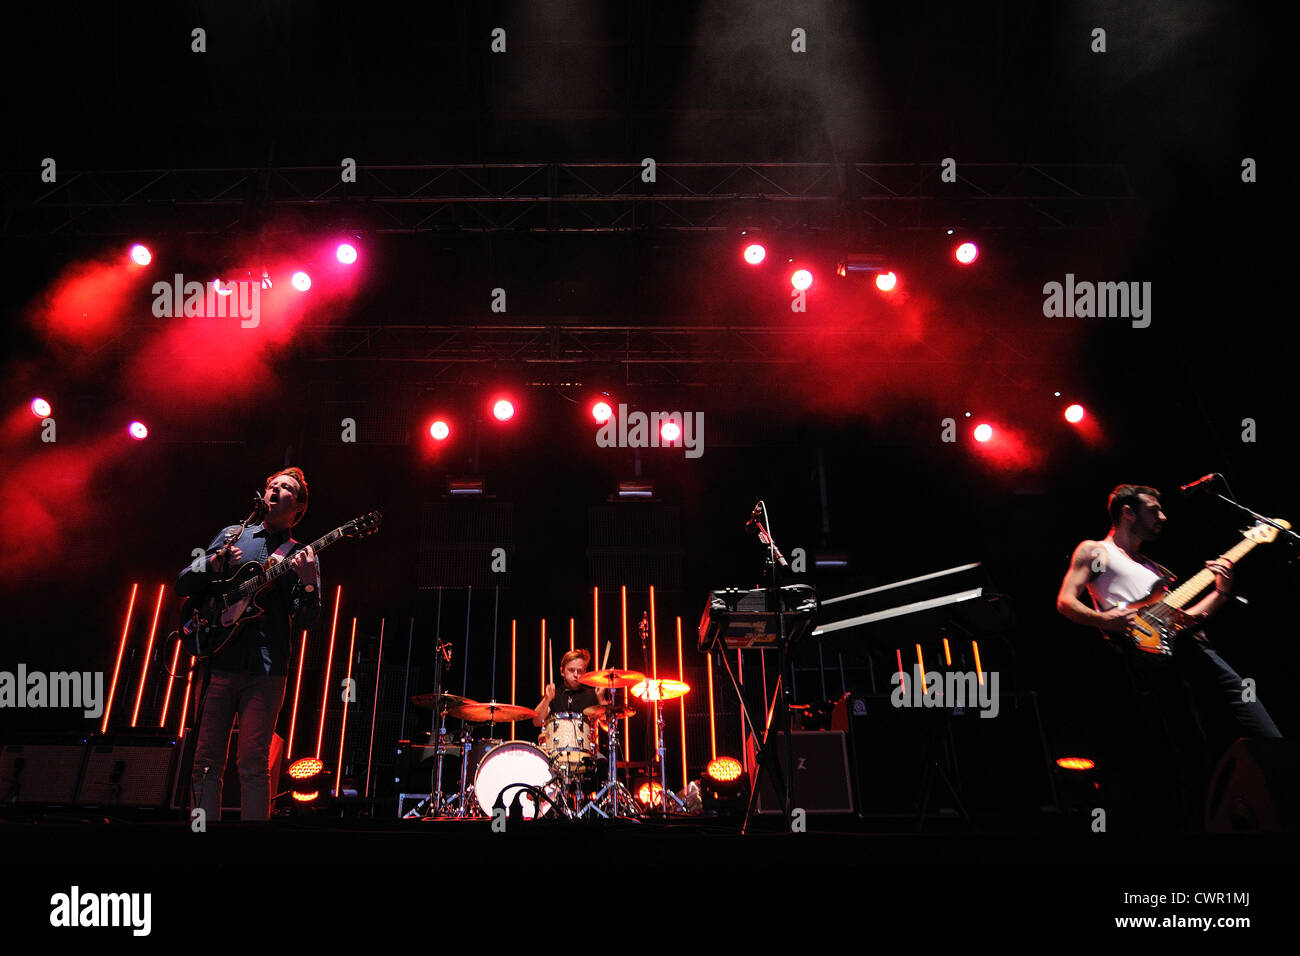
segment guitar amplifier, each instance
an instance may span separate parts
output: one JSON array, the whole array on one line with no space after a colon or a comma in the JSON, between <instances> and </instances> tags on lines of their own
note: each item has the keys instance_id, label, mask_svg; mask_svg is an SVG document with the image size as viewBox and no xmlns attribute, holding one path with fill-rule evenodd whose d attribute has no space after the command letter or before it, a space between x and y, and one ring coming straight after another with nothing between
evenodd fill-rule
<instances>
[{"instance_id":1,"label":"guitar amplifier","mask_svg":"<svg viewBox=\"0 0 1300 956\"><path fill-rule=\"evenodd\" d=\"M155 736L151 737L122 737L90 744L85 769L76 801L78 806L154 808L167 808L179 748L174 737Z\"/></svg>"},{"instance_id":2,"label":"guitar amplifier","mask_svg":"<svg viewBox=\"0 0 1300 956\"><path fill-rule=\"evenodd\" d=\"M794 785L796 806L811 814L852 814L854 810L845 733L837 731L793 731L792 738L795 772ZM781 814L784 808L769 774L766 770L763 774L755 811L760 814ZM785 736L783 732L773 731L778 761L783 779L788 779ZM748 736L749 766L755 767L756 740L752 734Z\"/></svg>"},{"instance_id":3,"label":"guitar amplifier","mask_svg":"<svg viewBox=\"0 0 1300 956\"><path fill-rule=\"evenodd\" d=\"M70 806L74 804L88 743L84 737L61 737L8 743L0 749L0 805L55 805Z\"/></svg>"}]
</instances>

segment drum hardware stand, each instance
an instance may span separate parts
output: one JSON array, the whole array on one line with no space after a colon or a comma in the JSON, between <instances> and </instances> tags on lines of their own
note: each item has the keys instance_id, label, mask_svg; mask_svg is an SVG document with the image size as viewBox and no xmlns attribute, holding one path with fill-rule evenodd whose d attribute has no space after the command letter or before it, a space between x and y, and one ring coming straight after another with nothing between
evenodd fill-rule
<instances>
[{"instance_id":1,"label":"drum hardware stand","mask_svg":"<svg viewBox=\"0 0 1300 956\"><path fill-rule=\"evenodd\" d=\"M618 719L610 717L609 721L608 742L608 778L605 784L577 814L579 818L585 815L589 810L593 810L605 819L620 817L620 795L634 818L639 818L640 814L633 797L617 778ZM610 806L610 812L606 813L600 805L603 800ZM611 693L611 702L615 699Z\"/></svg>"},{"instance_id":2,"label":"drum hardware stand","mask_svg":"<svg viewBox=\"0 0 1300 956\"><path fill-rule=\"evenodd\" d=\"M661 780L661 799L664 818L668 817L670 812L668 801L669 796L676 803L678 808L682 813L686 812L685 804L676 794L668 789L666 777L665 742L663 733L665 722L660 701L655 701L656 749L656 754L659 765Z\"/></svg>"}]
</instances>

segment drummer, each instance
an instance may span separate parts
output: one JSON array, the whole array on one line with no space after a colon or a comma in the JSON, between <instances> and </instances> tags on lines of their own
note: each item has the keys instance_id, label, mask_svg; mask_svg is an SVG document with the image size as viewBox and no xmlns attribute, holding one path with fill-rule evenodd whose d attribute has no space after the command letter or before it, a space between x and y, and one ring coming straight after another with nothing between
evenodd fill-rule
<instances>
[{"instance_id":1,"label":"drummer","mask_svg":"<svg viewBox=\"0 0 1300 956\"><path fill-rule=\"evenodd\" d=\"M586 649L575 649L564 654L560 662L563 684L559 689L552 683L546 686L543 698L536 707L537 715L532 722L538 728L543 727L551 712L582 714L585 708L609 702L609 691L580 684L580 678L586 671L592 657Z\"/></svg>"}]
</instances>

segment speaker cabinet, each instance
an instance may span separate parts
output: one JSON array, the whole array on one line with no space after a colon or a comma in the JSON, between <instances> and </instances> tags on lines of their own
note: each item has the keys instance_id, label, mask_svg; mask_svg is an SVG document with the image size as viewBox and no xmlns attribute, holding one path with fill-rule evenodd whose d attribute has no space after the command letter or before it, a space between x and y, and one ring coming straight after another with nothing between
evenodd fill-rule
<instances>
[{"instance_id":1,"label":"speaker cabinet","mask_svg":"<svg viewBox=\"0 0 1300 956\"><path fill-rule=\"evenodd\" d=\"M137 738L114 738L89 744L85 769L76 804L83 806L129 808L167 808L169 801L170 791L179 751L176 739L171 737L141 737Z\"/></svg>"},{"instance_id":2,"label":"speaker cabinet","mask_svg":"<svg viewBox=\"0 0 1300 956\"><path fill-rule=\"evenodd\" d=\"M837 731L796 731L792 733L793 757L795 764L794 786L795 806L810 814L850 814L854 811L845 734ZM760 814L783 814L783 806L769 773L763 772L755 811ZM773 731L776 752L783 779L789 780L787 768L787 750L784 733ZM751 767L755 767L756 740L751 734L748 743Z\"/></svg>"},{"instance_id":3,"label":"speaker cabinet","mask_svg":"<svg viewBox=\"0 0 1300 956\"><path fill-rule=\"evenodd\" d=\"M64 737L7 743L0 747L0 806L74 806L88 742L82 737Z\"/></svg>"}]
</instances>

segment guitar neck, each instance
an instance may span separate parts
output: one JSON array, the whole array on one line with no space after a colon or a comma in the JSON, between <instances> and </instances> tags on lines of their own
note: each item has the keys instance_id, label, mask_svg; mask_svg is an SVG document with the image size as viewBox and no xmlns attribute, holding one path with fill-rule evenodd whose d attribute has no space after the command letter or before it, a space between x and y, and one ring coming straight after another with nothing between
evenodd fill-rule
<instances>
[{"instance_id":1,"label":"guitar neck","mask_svg":"<svg viewBox=\"0 0 1300 956\"><path fill-rule=\"evenodd\" d=\"M1180 609L1214 583L1215 574L1207 568L1198 572L1162 599L1161 603ZM1255 547L1258 542L1248 539L1244 539L1218 559L1234 564Z\"/></svg>"},{"instance_id":2,"label":"guitar neck","mask_svg":"<svg viewBox=\"0 0 1300 956\"><path fill-rule=\"evenodd\" d=\"M287 557L267 570L264 577L251 589L254 593L272 584L279 576L292 570L290 562ZM308 545L313 551L317 553L344 537L344 528L339 527Z\"/></svg>"}]
</instances>

